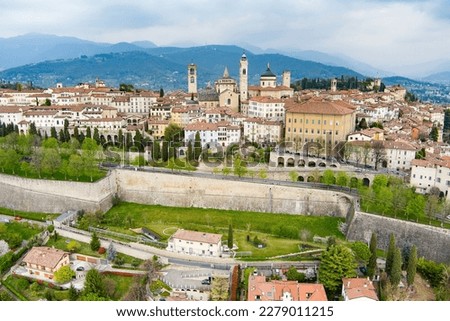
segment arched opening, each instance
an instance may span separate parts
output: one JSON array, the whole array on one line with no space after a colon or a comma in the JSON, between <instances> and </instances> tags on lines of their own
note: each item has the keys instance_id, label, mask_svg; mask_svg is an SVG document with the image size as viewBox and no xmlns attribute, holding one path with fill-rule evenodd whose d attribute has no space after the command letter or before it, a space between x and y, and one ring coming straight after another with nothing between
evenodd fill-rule
<instances>
[{"instance_id":1,"label":"arched opening","mask_svg":"<svg viewBox=\"0 0 450 321\"><path fill-rule=\"evenodd\" d=\"M287 167L294 167L295 162L293 158L289 158L287 161Z\"/></svg>"},{"instance_id":2,"label":"arched opening","mask_svg":"<svg viewBox=\"0 0 450 321\"><path fill-rule=\"evenodd\" d=\"M309 161L308 163L308 167L316 167L316 163L313 161Z\"/></svg>"},{"instance_id":3,"label":"arched opening","mask_svg":"<svg viewBox=\"0 0 450 321\"><path fill-rule=\"evenodd\" d=\"M107 135L107 139L108 143L111 143L112 142L112 138L111 135Z\"/></svg>"},{"instance_id":4,"label":"arched opening","mask_svg":"<svg viewBox=\"0 0 450 321\"><path fill-rule=\"evenodd\" d=\"M278 167L284 167L284 158L282 157L278 157L277 164Z\"/></svg>"},{"instance_id":5,"label":"arched opening","mask_svg":"<svg viewBox=\"0 0 450 321\"><path fill-rule=\"evenodd\" d=\"M326 164L323 162L321 162L317 165L320 167L326 167Z\"/></svg>"},{"instance_id":6,"label":"arched opening","mask_svg":"<svg viewBox=\"0 0 450 321\"><path fill-rule=\"evenodd\" d=\"M298 179L296 179L300 182L304 182L304 177L302 176L298 176Z\"/></svg>"},{"instance_id":7,"label":"arched opening","mask_svg":"<svg viewBox=\"0 0 450 321\"><path fill-rule=\"evenodd\" d=\"M383 168L387 168L387 160L383 160L382 162L382 166Z\"/></svg>"},{"instance_id":8,"label":"arched opening","mask_svg":"<svg viewBox=\"0 0 450 321\"><path fill-rule=\"evenodd\" d=\"M363 185L363 186L367 186L367 188L370 184L370 180L369 179L365 177L365 179L364 177L362 181Z\"/></svg>"},{"instance_id":9,"label":"arched opening","mask_svg":"<svg viewBox=\"0 0 450 321\"><path fill-rule=\"evenodd\" d=\"M305 161L302 159L301 158L298 162L298 167L305 167Z\"/></svg>"},{"instance_id":10,"label":"arched opening","mask_svg":"<svg viewBox=\"0 0 450 321\"><path fill-rule=\"evenodd\" d=\"M330 167L337 168L337 165L335 164L331 164Z\"/></svg>"},{"instance_id":11,"label":"arched opening","mask_svg":"<svg viewBox=\"0 0 450 321\"><path fill-rule=\"evenodd\" d=\"M308 175L307 182L315 182L315 180L313 176L309 176Z\"/></svg>"},{"instance_id":12,"label":"arched opening","mask_svg":"<svg viewBox=\"0 0 450 321\"><path fill-rule=\"evenodd\" d=\"M117 143L118 143L118 135L114 135L114 142Z\"/></svg>"},{"instance_id":13,"label":"arched opening","mask_svg":"<svg viewBox=\"0 0 450 321\"><path fill-rule=\"evenodd\" d=\"M358 179L355 177L351 177L350 182L350 187L353 188L357 188L358 186Z\"/></svg>"}]
</instances>

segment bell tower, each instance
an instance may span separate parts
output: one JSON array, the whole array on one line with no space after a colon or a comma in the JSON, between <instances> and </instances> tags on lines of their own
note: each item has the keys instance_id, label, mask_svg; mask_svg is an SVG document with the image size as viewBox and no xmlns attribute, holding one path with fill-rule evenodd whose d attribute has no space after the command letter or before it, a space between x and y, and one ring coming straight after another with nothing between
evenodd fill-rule
<instances>
[{"instance_id":1,"label":"bell tower","mask_svg":"<svg viewBox=\"0 0 450 321\"><path fill-rule=\"evenodd\" d=\"M197 94L197 66L193 63L192 63L188 65L188 93L193 94Z\"/></svg>"},{"instance_id":2,"label":"bell tower","mask_svg":"<svg viewBox=\"0 0 450 321\"><path fill-rule=\"evenodd\" d=\"M240 97L241 101L247 101L248 99L248 61L246 56L244 52L240 60L240 68L239 85Z\"/></svg>"}]
</instances>

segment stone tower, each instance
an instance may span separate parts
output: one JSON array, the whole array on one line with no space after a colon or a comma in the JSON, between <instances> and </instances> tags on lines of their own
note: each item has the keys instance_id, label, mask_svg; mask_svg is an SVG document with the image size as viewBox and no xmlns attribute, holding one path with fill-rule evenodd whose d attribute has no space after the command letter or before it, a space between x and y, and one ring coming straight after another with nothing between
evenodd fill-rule
<instances>
[{"instance_id":1,"label":"stone tower","mask_svg":"<svg viewBox=\"0 0 450 321\"><path fill-rule=\"evenodd\" d=\"M246 56L244 52L240 60L240 74L239 83L240 97L241 101L247 101L248 99L248 61Z\"/></svg>"},{"instance_id":2,"label":"stone tower","mask_svg":"<svg viewBox=\"0 0 450 321\"><path fill-rule=\"evenodd\" d=\"M336 92L337 90L337 79L335 78L334 77L331 81L331 90L332 92Z\"/></svg>"},{"instance_id":3,"label":"stone tower","mask_svg":"<svg viewBox=\"0 0 450 321\"><path fill-rule=\"evenodd\" d=\"M282 76L282 86L287 87L289 88L291 84L291 72L287 70L284 70Z\"/></svg>"},{"instance_id":4,"label":"stone tower","mask_svg":"<svg viewBox=\"0 0 450 321\"><path fill-rule=\"evenodd\" d=\"M192 63L188 65L188 93L193 94L197 94L197 66L193 63Z\"/></svg>"}]
</instances>

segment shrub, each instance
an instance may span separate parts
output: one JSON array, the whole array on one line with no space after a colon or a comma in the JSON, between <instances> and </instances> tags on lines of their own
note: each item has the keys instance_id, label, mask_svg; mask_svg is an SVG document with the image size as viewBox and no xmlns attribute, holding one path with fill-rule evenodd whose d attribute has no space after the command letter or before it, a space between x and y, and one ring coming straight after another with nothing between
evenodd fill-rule
<instances>
[{"instance_id":1,"label":"shrub","mask_svg":"<svg viewBox=\"0 0 450 321\"><path fill-rule=\"evenodd\" d=\"M102 254L106 253L106 249L104 247L100 247L98 250L98 253L102 255Z\"/></svg>"}]
</instances>

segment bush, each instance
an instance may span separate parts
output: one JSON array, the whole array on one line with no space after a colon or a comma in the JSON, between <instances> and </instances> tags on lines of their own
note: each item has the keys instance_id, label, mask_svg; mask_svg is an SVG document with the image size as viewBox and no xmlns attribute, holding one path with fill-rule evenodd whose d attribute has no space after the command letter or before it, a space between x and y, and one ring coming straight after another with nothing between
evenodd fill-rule
<instances>
[{"instance_id":1,"label":"bush","mask_svg":"<svg viewBox=\"0 0 450 321\"><path fill-rule=\"evenodd\" d=\"M102 254L106 253L106 249L104 247L100 247L98 250L98 253L102 255Z\"/></svg>"},{"instance_id":2,"label":"bush","mask_svg":"<svg viewBox=\"0 0 450 321\"><path fill-rule=\"evenodd\" d=\"M445 274L445 266L442 264L437 263L432 261L425 260L424 258L420 258L417 263L417 271L429 281L431 286L433 287L437 287L441 285L444 279Z\"/></svg>"}]
</instances>

